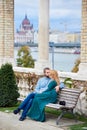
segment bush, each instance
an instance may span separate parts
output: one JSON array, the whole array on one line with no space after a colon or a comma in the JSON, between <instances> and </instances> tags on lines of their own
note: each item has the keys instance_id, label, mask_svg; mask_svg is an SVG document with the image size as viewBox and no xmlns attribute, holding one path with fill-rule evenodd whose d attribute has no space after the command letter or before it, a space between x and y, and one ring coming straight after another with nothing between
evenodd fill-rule
<instances>
[{"instance_id":1,"label":"bush","mask_svg":"<svg viewBox=\"0 0 87 130\"><path fill-rule=\"evenodd\" d=\"M16 80L15 75L13 71L12 66L11 64L6 63L6 64L1 66L0 73L0 107L14 106L17 102L17 98L19 97L18 88L16 82Z\"/></svg>"},{"instance_id":2,"label":"bush","mask_svg":"<svg viewBox=\"0 0 87 130\"><path fill-rule=\"evenodd\" d=\"M22 67L27 67L34 68L34 60L31 55L30 52L30 48L27 46L22 46L19 50L17 56L18 56L17 61L17 66Z\"/></svg>"},{"instance_id":3,"label":"bush","mask_svg":"<svg viewBox=\"0 0 87 130\"><path fill-rule=\"evenodd\" d=\"M64 83L67 87L72 88L72 79L70 78L66 78L64 81Z\"/></svg>"}]
</instances>

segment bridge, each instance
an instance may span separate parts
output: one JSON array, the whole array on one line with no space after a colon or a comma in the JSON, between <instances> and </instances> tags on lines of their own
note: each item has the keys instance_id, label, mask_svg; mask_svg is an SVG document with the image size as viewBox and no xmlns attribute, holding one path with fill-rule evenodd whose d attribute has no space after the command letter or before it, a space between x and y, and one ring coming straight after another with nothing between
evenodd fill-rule
<instances>
[{"instance_id":1,"label":"bridge","mask_svg":"<svg viewBox=\"0 0 87 130\"><path fill-rule=\"evenodd\" d=\"M81 46L81 44L79 43L57 43L49 42L49 47L55 47L62 48L60 47L65 48L75 48L73 47L80 48ZM36 43L14 43L14 46L17 47L23 46L26 45L32 47L38 47L38 44Z\"/></svg>"}]
</instances>

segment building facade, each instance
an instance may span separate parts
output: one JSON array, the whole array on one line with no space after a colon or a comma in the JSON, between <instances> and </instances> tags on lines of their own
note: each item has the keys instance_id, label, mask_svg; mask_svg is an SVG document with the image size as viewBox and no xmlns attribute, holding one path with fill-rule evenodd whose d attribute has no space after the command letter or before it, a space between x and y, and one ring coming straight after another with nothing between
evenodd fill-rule
<instances>
[{"instance_id":1,"label":"building facade","mask_svg":"<svg viewBox=\"0 0 87 130\"><path fill-rule=\"evenodd\" d=\"M19 31L18 29L15 33L15 44L19 44L32 43L34 42L34 34L33 23L32 25L27 17L27 15L25 15L25 17L22 22L20 26Z\"/></svg>"},{"instance_id":2,"label":"building facade","mask_svg":"<svg viewBox=\"0 0 87 130\"><path fill-rule=\"evenodd\" d=\"M52 31L51 31L49 35L49 40L50 42L59 43L80 43L81 39L81 33L79 32L72 32L74 33L70 32L66 32L54 31L56 32Z\"/></svg>"}]
</instances>

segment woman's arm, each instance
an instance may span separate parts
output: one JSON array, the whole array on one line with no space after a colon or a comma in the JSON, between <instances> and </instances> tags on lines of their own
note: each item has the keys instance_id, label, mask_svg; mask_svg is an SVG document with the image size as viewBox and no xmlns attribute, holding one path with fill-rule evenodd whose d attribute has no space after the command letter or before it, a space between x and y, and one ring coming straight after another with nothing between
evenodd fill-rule
<instances>
[{"instance_id":1,"label":"woman's arm","mask_svg":"<svg viewBox=\"0 0 87 130\"><path fill-rule=\"evenodd\" d=\"M49 83L48 88L46 91L50 91L56 87L57 86L57 82L54 80L53 80Z\"/></svg>"}]
</instances>

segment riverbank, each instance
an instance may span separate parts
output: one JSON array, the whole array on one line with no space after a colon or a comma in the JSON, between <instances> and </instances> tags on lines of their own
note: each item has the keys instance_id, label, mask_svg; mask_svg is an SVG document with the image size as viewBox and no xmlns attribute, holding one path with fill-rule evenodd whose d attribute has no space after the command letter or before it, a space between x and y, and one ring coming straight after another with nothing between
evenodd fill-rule
<instances>
[{"instance_id":1,"label":"riverbank","mask_svg":"<svg viewBox=\"0 0 87 130\"><path fill-rule=\"evenodd\" d=\"M50 53L55 52L53 53L57 53L70 54L80 54L80 48L51 48L50 46L49 51ZM38 48L36 47L30 47L32 53L33 52L38 52Z\"/></svg>"}]
</instances>

